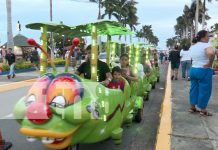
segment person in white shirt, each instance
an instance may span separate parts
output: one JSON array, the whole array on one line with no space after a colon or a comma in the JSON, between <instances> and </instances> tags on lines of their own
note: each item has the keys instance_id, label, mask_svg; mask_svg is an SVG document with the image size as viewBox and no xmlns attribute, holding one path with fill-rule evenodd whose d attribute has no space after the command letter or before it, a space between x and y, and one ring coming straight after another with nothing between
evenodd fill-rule
<instances>
[{"instance_id":1,"label":"person in white shirt","mask_svg":"<svg viewBox=\"0 0 218 150\"><path fill-rule=\"evenodd\" d=\"M189 111L190 112L198 112L196 105L200 110L200 115L205 116L211 116L213 115L206 110L211 95L212 87L212 80L213 72L212 65L214 60L215 54L215 50L209 42L209 36L207 31L203 30L202 30L198 32L197 37L198 42L190 47L190 55L192 59L192 67L190 71L191 88L190 89L190 103L191 107Z\"/></svg>"},{"instance_id":2,"label":"person in white shirt","mask_svg":"<svg viewBox=\"0 0 218 150\"><path fill-rule=\"evenodd\" d=\"M190 75L191 62L191 58L189 48L190 47L186 45L185 44L183 48L180 52L180 56L181 60L179 61L181 61L182 73L182 77L185 78L187 77L188 80L190 80L189 74Z\"/></svg>"},{"instance_id":3,"label":"person in white shirt","mask_svg":"<svg viewBox=\"0 0 218 150\"><path fill-rule=\"evenodd\" d=\"M137 63L137 72L139 73L136 75L142 79L144 79L145 73L144 72L144 68L142 64L141 63Z\"/></svg>"}]
</instances>

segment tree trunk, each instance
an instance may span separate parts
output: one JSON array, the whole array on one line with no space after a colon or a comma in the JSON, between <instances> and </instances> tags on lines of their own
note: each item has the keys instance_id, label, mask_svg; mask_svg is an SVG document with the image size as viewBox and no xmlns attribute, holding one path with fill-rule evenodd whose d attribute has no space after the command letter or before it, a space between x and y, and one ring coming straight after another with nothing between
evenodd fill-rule
<instances>
[{"instance_id":1,"label":"tree trunk","mask_svg":"<svg viewBox=\"0 0 218 150\"><path fill-rule=\"evenodd\" d=\"M189 29L187 25L186 30L186 37L188 40L188 37Z\"/></svg>"},{"instance_id":2,"label":"tree trunk","mask_svg":"<svg viewBox=\"0 0 218 150\"><path fill-rule=\"evenodd\" d=\"M205 14L206 16L206 0L204 0L203 4L203 8L202 21L202 30L205 29L206 21Z\"/></svg>"},{"instance_id":3,"label":"tree trunk","mask_svg":"<svg viewBox=\"0 0 218 150\"><path fill-rule=\"evenodd\" d=\"M192 43L193 37L193 27L191 27L190 34L190 43Z\"/></svg>"},{"instance_id":4,"label":"tree trunk","mask_svg":"<svg viewBox=\"0 0 218 150\"><path fill-rule=\"evenodd\" d=\"M14 45L13 36L12 27L12 23L11 8L11 0L6 0L7 17L7 48L12 48L13 51L14 49Z\"/></svg>"},{"instance_id":5,"label":"tree trunk","mask_svg":"<svg viewBox=\"0 0 218 150\"><path fill-rule=\"evenodd\" d=\"M198 31L198 25L199 19L198 21L199 17L199 0L196 0L196 6L195 19L195 37L197 35Z\"/></svg>"},{"instance_id":6,"label":"tree trunk","mask_svg":"<svg viewBox=\"0 0 218 150\"><path fill-rule=\"evenodd\" d=\"M184 28L182 32L183 33L182 36L183 39L186 38L186 28Z\"/></svg>"}]
</instances>

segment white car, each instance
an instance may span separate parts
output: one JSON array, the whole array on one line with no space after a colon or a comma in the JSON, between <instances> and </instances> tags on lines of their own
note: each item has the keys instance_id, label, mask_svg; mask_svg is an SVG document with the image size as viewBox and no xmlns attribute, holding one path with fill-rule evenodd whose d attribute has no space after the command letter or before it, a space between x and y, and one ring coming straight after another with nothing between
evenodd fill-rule
<instances>
[{"instance_id":1,"label":"white car","mask_svg":"<svg viewBox=\"0 0 218 150\"><path fill-rule=\"evenodd\" d=\"M99 59L100 60L104 62L106 62L106 56L107 56L106 52L102 52L104 53L100 53L98 57ZM115 66L119 66L120 60L120 59L116 54L115 59ZM111 58L110 60L110 65L111 63Z\"/></svg>"}]
</instances>

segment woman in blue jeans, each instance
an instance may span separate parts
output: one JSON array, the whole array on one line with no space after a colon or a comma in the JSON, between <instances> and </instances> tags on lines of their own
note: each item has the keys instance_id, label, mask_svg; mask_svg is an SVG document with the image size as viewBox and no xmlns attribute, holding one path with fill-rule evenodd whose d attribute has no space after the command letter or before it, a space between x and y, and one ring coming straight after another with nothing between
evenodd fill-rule
<instances>
[{"instance_id":1,"label":"woman in blue jeans","mask_svg":"<svg viewBox=\"0 0 218 150\"><path fill-rule=\"evenodd\" d=\"M198 32L197 37L198 42L190 48L190 54L192 58L192 67L190 71L191 88L190 89L190 103L191 107L189 111L190 112L198 112L196 105L200 110L200 115L205 116L211 116L213 115L206 110L211 95L212 87L212 78L213 74L212 65L214 60L215 54L215 50L209 42L209 39L208 32L204 30L202 30Z\"/></svg>"},{"instance_id":2,"label":"woman in blue jeans","mask_svg":"<svg viewBox=\"0 0 218 150\"><path fill-rule=\"evenodd\" d=\"M191 58L189 48L186 44L181 51L180 53L181 61L182 73L182 77L185 78L187 77L188 80L190 80L190 74L191 62Z\"/></svg>"}]
</instances>

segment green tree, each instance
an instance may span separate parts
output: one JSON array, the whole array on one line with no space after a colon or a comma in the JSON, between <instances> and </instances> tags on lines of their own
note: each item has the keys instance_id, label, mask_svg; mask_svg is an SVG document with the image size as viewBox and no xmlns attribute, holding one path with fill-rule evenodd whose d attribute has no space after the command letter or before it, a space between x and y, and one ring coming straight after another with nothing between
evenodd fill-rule
<instances>
[{"instance_id":1,"label":"green tree","mask_svg":"<svg viewBox=\"0 0 218 150\"><path fill-rule=\"evenodd\" d=\"M173 37L168 39L167 38L166 45L168 48L172 48L176 45L177 41L177 37Z\"/></svg>"},{"instance_id":2,"label":"green tree","mask_svg":"<svg viewBox=\"0 0 218 150\"><path fill-rule=\"evenodd\" d=\"M104 0L102 3L102 7L105 7L105 11L103 15L102 14L102 18L106 18L104 17L108 15L108 16L109 21L112 17L113 16L117 19L118 19L118 15L116 11L115 12L117 5L116 7L117 0Z\"/></svg>"},{"instance_id":3,"label":"green tree","mask_svg":"<svg viewBox=\"0 0 218 150\"><path fill-rule=\"evenodd\" d=\"M156 46L157 46L159 41L158 37L153 34L152 26L150 25L143 25L141 30L140 28L140 30L136 32L136 37L140 38L139 39L143 38L147 40L149 42L147 43L154 44Z\"/></svg>"},{"instance_id":4,"label":"green tree","mask_svg":"<svg viewBox=\"0 0 218 150\"><path fill-rule=\"evenodd\" d=\"M207 2L211 3L213 0L203 0L203 7L202 14L203 12L202 17L202 30L206 24L206 11L207 13L206 2ZM218 0L214 0L216 1L218 1Z\"/></svg>"},{"instance_id":5,"label":"green tree","mask_svg":"<svg viewBox=\"0 0 218 150\"><path fill-rule=\"evenodd\" d=\"M138 23L138 18L136 14L137 12L137 8L134 6L138 3L134 0L106 0L102 2L102 6L105 7L105 11L103 15L102 14L102 18L105 18L105 16L108 16L108 19L111 19L113 15L119 22L121 22L124 26L129 25L131 30L135 30L135 27Z\"/></svg>"}]
</instances>

